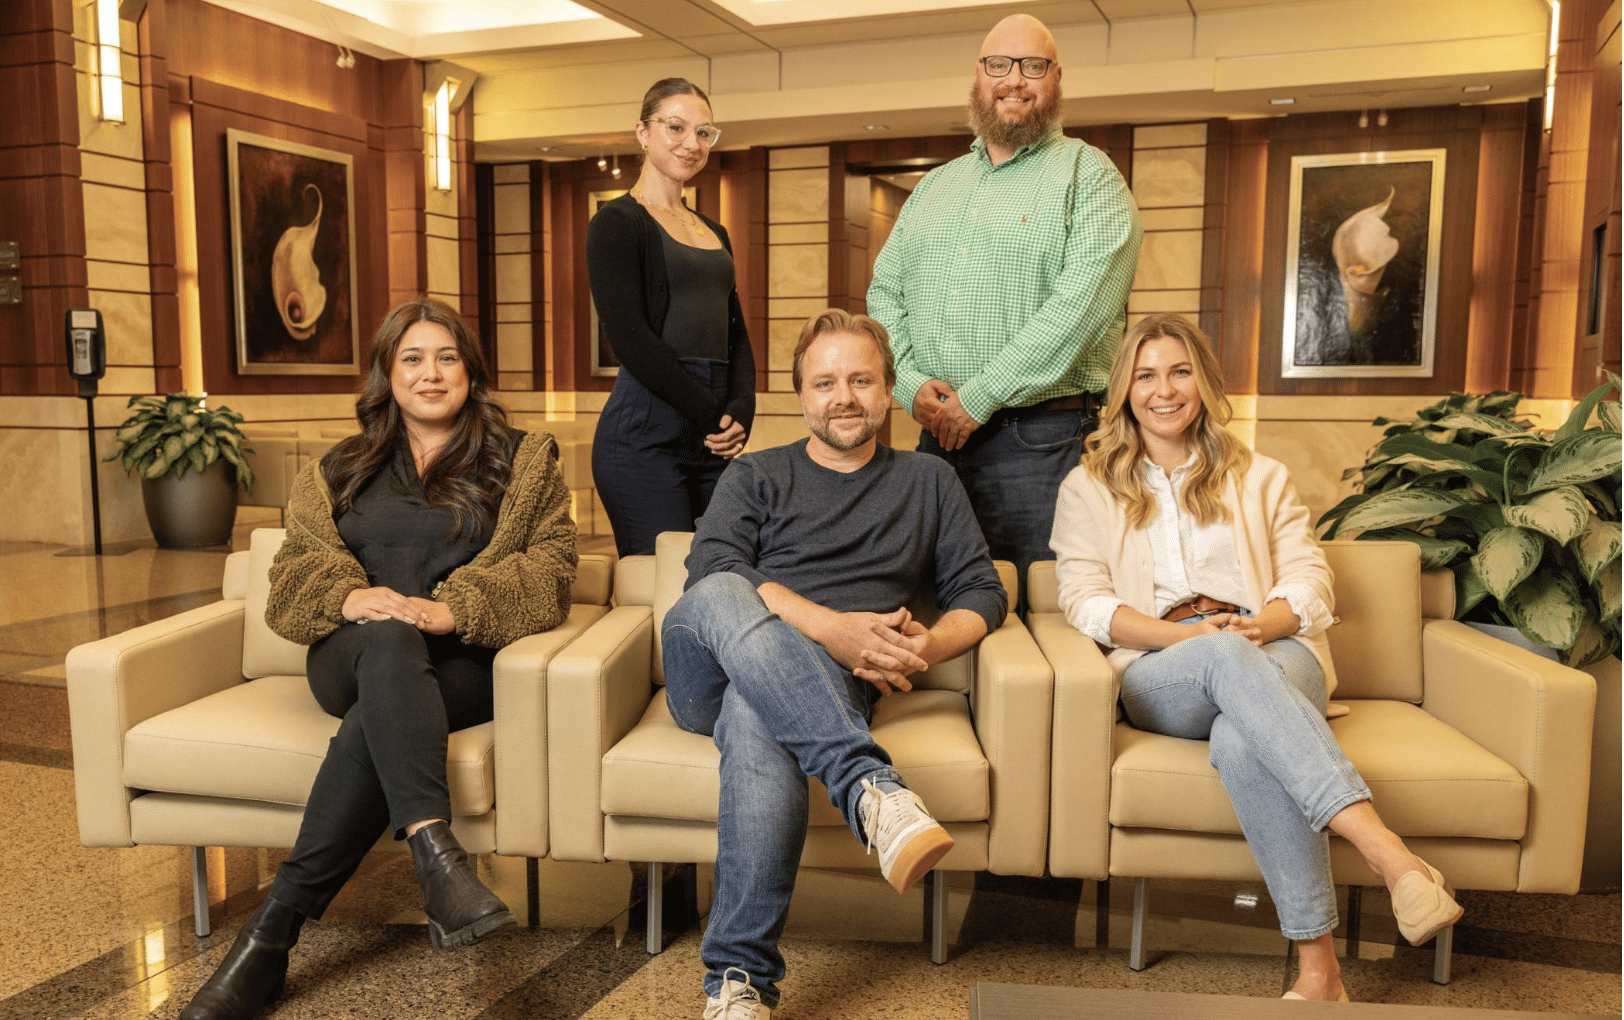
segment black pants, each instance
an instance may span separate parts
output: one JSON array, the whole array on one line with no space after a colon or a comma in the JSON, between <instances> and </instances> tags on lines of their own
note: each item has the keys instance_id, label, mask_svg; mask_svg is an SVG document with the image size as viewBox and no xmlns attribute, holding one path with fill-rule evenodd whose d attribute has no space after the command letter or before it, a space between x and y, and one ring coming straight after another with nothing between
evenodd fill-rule
<instances>
[{"instance_id":1,"label":"black pants","mask_svg":"<svg viewBox=\"0 0 1624 1020\"><path fill-rule=\"evenodd\" d=\"M656 536L663 531L690 531L708 506L716 483L728 462L710 452L703 442L707 433L719 431L719 421L706 430L697 427L622 369L601 415L592 450L594 484L611 524L620 556L654 554ZM683 367L721 402L727 393L728 362L684 358Z\"/></svg>"},{"instance_id":2,"label":"black pants","mask_svg":"<svg viewBox=\"0 0 1624 1020\"><path fill-rule=\"evenodd\" d=\"M278 871L271 894L311 918L319 918L381 834L391 826L399 840L406 825L427 819L452 817L445 771L448 733L492 719L492 650L463 644L455 635L428 635L401 621L389 620L345 625L309 647L306 673L314 696L325 712L343 719L313 784L294 849Z\"/></svg>"}]
</instances>

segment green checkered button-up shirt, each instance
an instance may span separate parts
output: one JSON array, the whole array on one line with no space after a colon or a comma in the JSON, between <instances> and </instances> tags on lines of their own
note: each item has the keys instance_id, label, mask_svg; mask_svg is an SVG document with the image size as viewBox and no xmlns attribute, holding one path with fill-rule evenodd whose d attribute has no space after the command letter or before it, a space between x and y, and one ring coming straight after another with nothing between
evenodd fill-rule
<instances>
[{"instance_id":1,"label":"green checkered button-up shirt","mask_svg":"<svg viewBox=\"0 0 1624 1020\"><path fill-rule=\"evenodd\" d=\"M908 410L919 387L933 377L953 385L967 413L981 423L1002 407L1025 406L1056 397L1103 390L1126 320L1126 301L1134 276L1143 232L1137 208L1121 175L1103 153L1079 140L1064 137L1059 127L1041 140L993 166L979 137L967 154L927 174L909 198L877 260L867 298L868 312L889 329L897 365L896 401Z\"/></svg>"}]
</instances>

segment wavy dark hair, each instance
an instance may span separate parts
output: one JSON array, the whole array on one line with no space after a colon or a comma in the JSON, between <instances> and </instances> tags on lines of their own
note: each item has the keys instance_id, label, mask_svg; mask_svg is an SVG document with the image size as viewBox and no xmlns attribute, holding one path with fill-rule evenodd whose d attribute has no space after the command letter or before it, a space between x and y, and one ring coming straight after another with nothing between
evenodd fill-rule
<instances>
[{"instance_id":1,"label":"wavy dark hair","mask_svg":"<svg viewBox=\"0 0 1624 1020\"><path fill-rule=\"evenodd\" d=\"M362 433L342 440L322 459L320 469L333 498L335 519L352 507L360 490L401 450L410 451L406 422L393 396L391 377L397 351L407 330L418 322L430 322L445 328L454 341L468 378L468 395L449 436L421 477L428 504L452 509L456 520L450 538L493 522L512 473L513 434L504 408L493 398L484 352L461 316L443 302L425 296L395 305L385 316L372 339L369 370L356 401L356 415Z\"/></svg>"}]
</instances>

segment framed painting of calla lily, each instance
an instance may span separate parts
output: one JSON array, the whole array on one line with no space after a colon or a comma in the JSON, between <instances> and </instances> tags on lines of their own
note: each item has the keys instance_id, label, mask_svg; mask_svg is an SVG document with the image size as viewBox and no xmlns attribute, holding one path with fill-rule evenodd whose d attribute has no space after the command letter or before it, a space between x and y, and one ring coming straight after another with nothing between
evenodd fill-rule
<instances>
[{"instance_id":1,"label":"framed painting of calla lily","mask_svg":"<svg viewBox=\"0 0 1624 1020\"><path fill-rule=\"evenodd\" d=\"M1429 377L1433 375L1443 216L1445 149L1295 156L1291 159L1281 377Z\"/></svg>"},{"instance_id":2,"label":"framed painting of calla lily","mask_svg":"<svg viewBox=\"0 0 1624 1020\"><path fill-rule=\"evenodd\" d=\"M359 326L357 317L352 156L232 129L226 133L238 373L250 375L355 375L359 370Z\"/></svg>"}]
</instances>

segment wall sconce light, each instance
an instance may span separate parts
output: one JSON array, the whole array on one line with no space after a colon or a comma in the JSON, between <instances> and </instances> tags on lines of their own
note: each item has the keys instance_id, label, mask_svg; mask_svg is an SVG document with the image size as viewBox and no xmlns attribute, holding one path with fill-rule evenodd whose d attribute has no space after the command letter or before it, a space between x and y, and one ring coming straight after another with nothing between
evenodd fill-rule
<instances>
[{"instance_id":1,"label":"wall sconce light","mask_svg":"<svg viewBox=\"0 0 1624 1020\"><path fill-rule=\"evenodd\" d=\"M1379 111L1377 121L1378 127L1386 127L1388 124L1388 114L1384 107Z\"/></svg>"},{"instance_id":2,"label":"wall sconce light","mask_svg":"<svg viewBox=\"0 0 1624 1020\"><path fill-rule=\"evenodd\" d=\"M618 153L613 154L613 165L611 173L612 177L618 180L621 175L621 171L618 165Z\"/></svg>"},{"instance_id":3,"label":"wall sconce light","mask_svg":"<svg viewBox=\"0 0 1624 1020\"><path fill-rule=\"evenodd\" d=\"M356 60L353 52L341 44L335 44L340 52L335 62L335 66L344 69L353 69L355 65Z\"/></svg>"},{"instance_id":4,"label":"wall sconce light","mask_svg":"<svg viewBox=\"0 0 1624 1020\"><path fill-rule=\"evenodd\" d=\"M96 63L101 120L124 124L121 65L119 6L118 0L95 0L95 19L97 31Z\"/></svg>"},{"instance_id":5,"label":"wall sconce light","mask_svg":"<svg viewBox=\"0 0 1624 1020\"><path fill-rule=\"evenodd\" d=\"M601 154L597 161L597 168L601 171L606 170L608 165L606 158Z\"/></svg>"},{"instance_id":6,"label":"wall sconce light","mask_svg":"<svg viewBox=\"0 0 1624 1020\"><path fill-rule=\"evenodd\" d=\"M450 126L449 96L452 84L449 79L441 83L431 105L433 116L433 126L432 131L434 159L433 158L435 189L443 191L451 191Z\"/></svg>"},{"instance_id":7,"label":"wall sconce light","mask_svg":"<svg viewBox=\"0 0 1624 1020\"><path fill-rule=\"evenodd\" d=\"M1557 55L1559 44L1560 0L1549 0L1550 12L1550 23L1543 118L1543 130L1548 132L1552 131L1554 120L1555 87L1557 75Z\"/></svg>"},{"instance_id":8,"label":"wall sconce light","mask_svg":"<svg viewBox=\"0 0 1624 1020\"><path fill-rule=\"evenodd\" d=\"M1361 130L1368 129L1369 125L1369 120L1368 111L1362 108L1358 120L1358 126Z\"/></svg>"}]
</instances>

